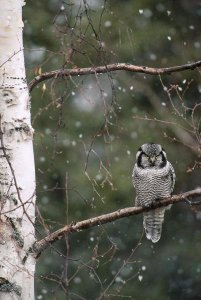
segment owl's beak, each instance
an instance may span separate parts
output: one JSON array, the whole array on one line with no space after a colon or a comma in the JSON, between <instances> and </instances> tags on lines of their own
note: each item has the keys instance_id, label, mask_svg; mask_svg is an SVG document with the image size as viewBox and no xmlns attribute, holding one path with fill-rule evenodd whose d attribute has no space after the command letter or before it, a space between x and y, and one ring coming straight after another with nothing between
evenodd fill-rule
<instances>
[{"instance_id":1,"label":"owl's beak","mask_svg":"<svg viewBox=\"0 0 201 300\"><path fill-rule=\"evenodd\" d=\"M150 157L150 160L152 164L155 162L156 157L155 156L151 156L153 157Z\"/></svg>"}]
</instances>

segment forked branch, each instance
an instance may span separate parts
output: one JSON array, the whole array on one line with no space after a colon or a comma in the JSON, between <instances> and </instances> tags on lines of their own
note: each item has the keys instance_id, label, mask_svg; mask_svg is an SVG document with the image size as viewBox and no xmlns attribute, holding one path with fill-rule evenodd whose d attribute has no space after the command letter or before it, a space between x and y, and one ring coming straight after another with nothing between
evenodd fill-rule
<instances>
[{"instance_id":1,"label":"forked branch","mask_svg":"<svg viewBox=\"0 0 201 300\"><path fill-rule=\"evenodd\" d=\"M42 74L35 77L29 84L29 91L31 92L35 86L37 86L39 83L52 78L67 77L77 76L84 75L106 73L113 71L125 70L128 71L136 73L143 73L153 75L157 75L170 74L176 72L180 72L182 71L191 69L192 70L201 66L201 60L196 62L190 63L183 65L164 68L157 68L144 66L140 66L124 63L118 63L110 64L102 66L97 66L84 68L62 69L52 71L43 73Z\"/></svg>"},{"instance_id":2,"label":"forked branch","mask_svg":"<svg viewBox=\"0 0 201 300\"><path fill-rule=\"evenodd\" d=\"M156 202L150 207L131 207L120 209L111 213L106 214L95 217L81 221L77 222L73 222L54 232L37 242L36 242L32 251L37 258L41 253L48 247L56 241L60 239L66 235L66 234L70 234L74 232L78 232L88 228L93 227L111 222L126 217L143 213L143 212L155 209L160 207L170 205L168 204L173 204L184 201L192 201L196 198L201 196L201 188L193 190L170 197ZM193 202L193 204L197 204L197 202Z\"/></svg>"}]
</instances>

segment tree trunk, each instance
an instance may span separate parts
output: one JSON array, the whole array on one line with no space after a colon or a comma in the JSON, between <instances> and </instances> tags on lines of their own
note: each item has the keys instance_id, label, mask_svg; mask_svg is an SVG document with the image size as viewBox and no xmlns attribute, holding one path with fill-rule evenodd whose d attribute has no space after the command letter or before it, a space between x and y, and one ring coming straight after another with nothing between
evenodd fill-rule
<instances>
[{"instance_id":1,"label":"tree trunk","mask_svg":"<svg viewBox=\"0 0 201 300\"><path fill-rule=\"evenodd\" d=\"M29 96L26 79L24 61L22 33L23 26L22 17L22 7L25 1L19 0L0 0L1 7L0 22L0 197L0 210L1 214L0 223L0 299L24 299L22 300L34 299L34 282L35 260L31 255L27 255L29 249L33 244L35 240L34 226L35 212L35 178L33 148L32 142L33 134L33 130L31 126Z\"/></svg>"}]
</instances>

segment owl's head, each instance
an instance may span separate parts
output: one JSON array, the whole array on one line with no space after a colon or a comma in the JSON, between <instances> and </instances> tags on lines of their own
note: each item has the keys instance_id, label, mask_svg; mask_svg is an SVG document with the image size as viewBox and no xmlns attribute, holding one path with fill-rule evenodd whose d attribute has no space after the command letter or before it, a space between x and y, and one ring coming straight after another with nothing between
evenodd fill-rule
<instances>
[{"instance_id":1,"label":"owl's head","mask_svg":"<svg viewBox=\"0 0 201 300\"><path fill-rule=\"evenodd\" d=\"M164 167L167 163L167 159L165 150L161 147L161 145L153 143L145 143L147 144L143 144L138 150L136 157L138 167L145 168L153 168L155 167L160 168Z\"/></svg>"}]
</instances>

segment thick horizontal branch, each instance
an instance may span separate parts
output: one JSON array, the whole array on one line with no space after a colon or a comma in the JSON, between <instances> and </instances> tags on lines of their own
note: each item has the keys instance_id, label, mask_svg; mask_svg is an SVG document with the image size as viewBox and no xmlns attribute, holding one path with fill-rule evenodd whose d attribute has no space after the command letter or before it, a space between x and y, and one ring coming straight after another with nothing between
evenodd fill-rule
<instances>
[{"instance_id":1,"label":"thick horizontal branch","mask_svg":"<svg viewBox=\"0 0 201 300\"><path fill-rule=\"evenodd\" d=\"M190 69L191 70L201 66L201 61L196 61L198 62L189 63L184 65L176 66L165 68L158 68L143 66L139 66L130 64L122 63L116 63L103 66L91 67L85 68L63 69L48 72L42 73L42 74L35 77L29 84L29 91L31 92L36 85L48 79L62 77L76 76L81 75L85 75L99 73L107 73L111 71L115 71L124 70L133 72L138 73L143 73L153 75L157 75L170 74L174 72L178 72Z\"/></svg>"},{"instance_id":2,"label":"thick horizontal branch","mask_svg":"<svg viewBox=\"0 0 201 300\"><path fill-rule=\"evenodd\" d=\"M118 210L111 213L106 214L102 215L78 222L74 222L52 233L46 237L39 241L35 243L34 248L32 251L37 258L41 253L43 251L53 243L58 240L65 236L66 234L70 234L74 232L78 232L88 228L115 221L115 220L126 217L143 213L143 212L155 209L159 207L165 206L187 200L192 200L197 197L201 196L201 188L193 190L170 197L156 202L150 207L130 207Z\"/></svg>"}]
</instances>

